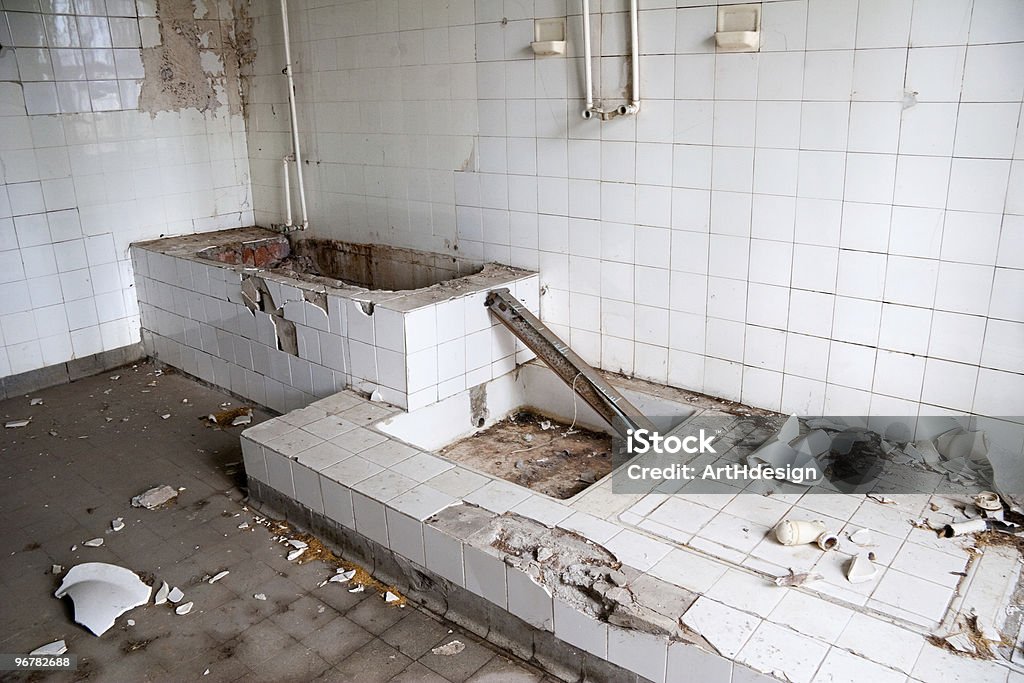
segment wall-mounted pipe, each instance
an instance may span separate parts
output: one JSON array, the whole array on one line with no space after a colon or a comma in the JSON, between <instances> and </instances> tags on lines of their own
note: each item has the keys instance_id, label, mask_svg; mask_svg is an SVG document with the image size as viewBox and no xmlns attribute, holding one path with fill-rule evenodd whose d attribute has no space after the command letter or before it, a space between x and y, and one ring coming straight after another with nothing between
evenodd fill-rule
<instances>
[{"instance_id":1,"label":"wall-mounted pipe","mask_svg":"<svg viewBox=\"0 0 1024 683\"><path fill-rule=\"evenodd\" d=\"M282 159L286 210L286 217L285 228L291 229L293 225L291 188L289 168L289 163L291 159L291 155L285 155Z\"/></svg>"},{"instance_id":2,"label":"wall-mounted pipe","mask_svg":"<svg viewBox=\"0 0 1024 683\"><path fill-rule=\"evenodd\" d=\"M586 104L581 116L585 119L589 119L596 115L603 120L610 118L614 115L625 115L638 114L640 107L640 89L638 19L638 0L630 0L629 14L630 18L631 52L631 96L629 102L620 106L613 110L606 110L595 106L593 91L592 54L590 20L590 0L582 0L585 86L586 92Z\"/></svg>"},{"instance_id":3,"label":"wall-mounted pipe","mask_svg":"<svg viewBox=\"0 0 1024 683\"><path fill-rule=\"evenodd\" d=\"M296 179L298 191L301 217L301 224L294 229L305 230L308 226L308 218L298 124L296 101L296 93L293 75L290 34L288 16L287 0L280 0L286 65L284 72L287 78L293 151L291 155L294 159L296 166ZM288 186L287 157L285 161L286 168L285 173L288 209L288 217L287 228L292 229L290 187Z\"/></svg>"}]
</instances>

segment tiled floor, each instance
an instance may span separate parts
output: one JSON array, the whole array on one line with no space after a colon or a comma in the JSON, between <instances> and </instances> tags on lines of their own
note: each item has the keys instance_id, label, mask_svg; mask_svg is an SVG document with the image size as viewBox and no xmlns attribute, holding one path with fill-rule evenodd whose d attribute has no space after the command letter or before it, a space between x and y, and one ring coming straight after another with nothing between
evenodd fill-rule
<instances>
[{"instance_id":1,"label":"tiled floor","mask_svg":"<svg viewBox=\"0 0 1024 683\"><path fill-rule=\"evenodd\" d=\"M233 398L175 374L153 376L154 366L145 364L32 394L45 402L31 407L27 396L0 403L3 420L33 417L28 428L0 430L0 590L0 652L23 653L62 637L81 662L78 673L50 674L46 680L137 681L243 681L476 682L509 683L546 680L542 674L493 650L473 636L412 607L391 608L369 591L352 595L340 584L317 585L334 571L318 561L302 565L287 562L284 549L244 510L238 430L209 429L201 419ZM87 561L111 562L181 587L195 605L190 615L178 616L164 606L142 606L119 618L112 629L98 639L73 622L70 601L51 597L60 579L49 572L53 563L69 567ZM164 483L183 488L176 504L159 512L130 508L130 497L151 486ZM455 656L434 656L429 650L456 638L467 646ZM231 574L212 586L202 579L226 568ZM110 533L110 520L123 516L125 530ZM103 547L85 548L82 542L103 536ZM267 601L254 600L254 593L265 593Z\"/></svg>"},{"instance_id":2,"label":"tiled floor","mask_svg":"<svg viewBox=\"0 0 1024 683\"><path fill-rule=\"evenodd\" d=\"M919 527L925 518L942 519L941 509L951 510L954 501L967 502L975 490L967 486L954 487L939 475L890 462L877 483L877 495L838 494L825 485L812 488L779 481L766 486L757 481L742 489L721 482L713 492L702 482L699 492L683 498L670 492L647 493L619 516L619 520L678 544L695 548L727 562L773 576L785 575L790 568L797 572L815 571L824 577L809 588L856 609L865 607L923 627L935 628L944 616L970 558L970 539L937 539L934 532ZM779 544L770 530L782 519L823 520L830 531L840 536L839 550L826 553L813 544L789 547ZM744 592L735 582L746 574L732 570L699 588L709 595L747 596L747 610L766 616L774 605L760 604L771 591L759 584ZM873 551L878 574L870 583L853 584L845 579L846 565L862 551ZM751 448L739 443L712 465L744 462ZM862 548L848 539L858 529L870 529L871 542ZM891 484L911 480L918 493L906 492L908 487ZM700 470L706 463L701 455L690 462ZM731 429L743 431L743 421L738 419ZM895 487L901 493L888 493Z\"/></svg>"}]
</instances>

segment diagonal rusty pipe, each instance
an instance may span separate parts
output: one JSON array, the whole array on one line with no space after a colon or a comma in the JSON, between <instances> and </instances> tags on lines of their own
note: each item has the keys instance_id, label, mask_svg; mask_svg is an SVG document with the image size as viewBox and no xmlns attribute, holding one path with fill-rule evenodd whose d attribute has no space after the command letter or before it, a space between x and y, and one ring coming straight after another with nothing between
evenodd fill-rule
<instances>
[{"instance_id":1,"label":"diagonal rusty pipe","mask_svg":"<svg viewBox=\"0 0 1024 683\"><path fill-rule=\"evenodd\" d=\"M484 304L510 331L542 360L619 434L625 438L628 430L646 429L652 432L658 431L653 423L604 379L593 367L588 364L512 295L507 287L490 291Z\"/></svg>"}]
</instances>

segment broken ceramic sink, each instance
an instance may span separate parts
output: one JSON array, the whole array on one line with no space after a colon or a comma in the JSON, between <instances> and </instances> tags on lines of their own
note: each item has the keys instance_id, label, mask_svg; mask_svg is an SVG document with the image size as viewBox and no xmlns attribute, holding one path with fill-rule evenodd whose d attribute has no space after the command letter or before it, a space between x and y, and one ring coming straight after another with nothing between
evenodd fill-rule
<instances>
[{"instance_id":1,"label":"broken ceramic sink","mask_svg":"<svg viewBox=\"0 0 1024 683\"><path fill-rule=\"evenodd\" d=\"M149 601L151 590L135 573L125 568L105 563L93 562L74 566L69 570L55 594L57 598L70 597L74 604L75 620L99 637L113 626L117 617L131 609L145 604Z\"/></svg>"}]
</instances>

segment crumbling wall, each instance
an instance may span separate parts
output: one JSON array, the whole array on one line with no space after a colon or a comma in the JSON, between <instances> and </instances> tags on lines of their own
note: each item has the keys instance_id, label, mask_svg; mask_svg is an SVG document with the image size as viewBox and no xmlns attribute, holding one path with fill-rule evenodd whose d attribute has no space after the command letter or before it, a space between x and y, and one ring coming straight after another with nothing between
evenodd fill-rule
<instances>
[{"instance_id":1,"label":"crumbling wall","mask_svg":"<svg viewBox=\"0 0 1024 683\"><path fill-rule=\"evenodd\" d=\"M231 114L242 114L242 101L239 76L242 66L253 61L256 47L251 30L252 23L245 3L210 0L157 0L156 9L160 38L159 45L144 47L141 52L145 75L140 92L139 109L154 114L161 111L176 111L193 108L205 112L227 107Z\"/></svg>"}]
</instances>

